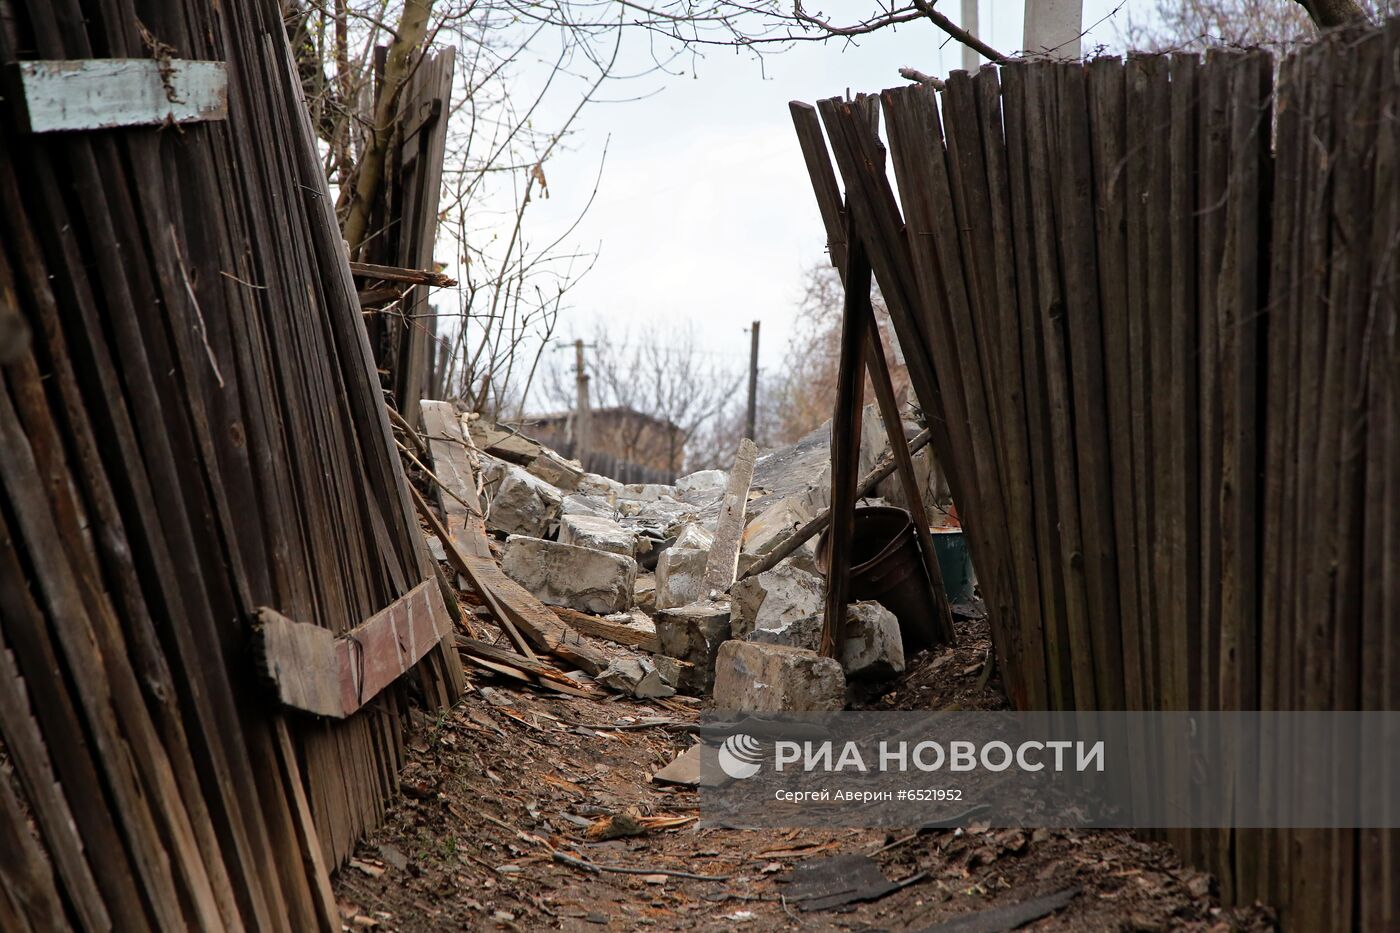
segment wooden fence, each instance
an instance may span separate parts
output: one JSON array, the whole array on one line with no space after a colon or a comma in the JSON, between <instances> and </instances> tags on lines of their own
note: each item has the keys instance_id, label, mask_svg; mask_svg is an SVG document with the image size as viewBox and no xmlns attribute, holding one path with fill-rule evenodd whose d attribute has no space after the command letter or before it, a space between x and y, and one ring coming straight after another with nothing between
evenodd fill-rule
<instances>
[{"instance_id":1,"label":"wooden fence","mask_svg":"<svg viewBox=\"0 0 1400 933\"><path fill-rule=\"evenodd\" d=\"M368 263L433 271L443 165L451 107L455 49L447 48L422 54L402 88L380 194L371 216L370 233L359 258ZM452 347L438 338L437 316L426 287L417 286L396 302L365 317L370 343L385 384L406 420L416 425L418 416L417 400L444 396L445 358ZM376 87L376 97L392 91L380 83ZM378 48L376 62L381 61L388 49Z\"/></svg>"},{"instance_id":2,"label":"wooden fence","mask_svg":"<svg viewBox=\"0 0 1400 933\"><path fill-rule=\"evenodd\" d=\"M316 719L284 711L257 682L250 650L252 619L269 613L341 634L369 619L377 632L416 605L441 612L442 602L420 584L432 574L388 425L344 250L284 36L279 2L6 0L0 3L0 60L158 59L172 106L179 95L177 59L224 63L228 79L226 115L206 122L25 135L10 85L0 103L0 636L0 930L340 929L327 878L397 791L409 688L429 707L450 702L461 690L461 664L449 642L431 649L415 672L375 697L351 695L344 719Z\"/></svg>"},{"instance_id":3,"label":"wooden fence","mask_svg":"<svg viewBox=\"0 0 1400 933\"><path fill-rule=\"evenodd\" d=\"M1374 31L1338 33L1277 63L1260 51L1103 59L1084 64L1022 63L951 75L942 94L921 86L791 108L834 256L845 254L845 212L867 248L963 519L991 617L999 669L1018 708L1153 709L1400 709L1400 356L1397 352L1400 131L1400 23ZM1400 834L1392 831L1166 831L1185 856L1218 874L1225 897L1277 904L1292 929L1395 929L1400 923ZM1400 780L1399 775L1345 773L1327 793L1350 794L1349 782ZM898 199L887 177L885 148L874 131L882 111ZM819 114L844 186L844 199L826 152ZM1268 786L1236 788L1241 795L1271 794Z\"/></svg>"}]
</instances>

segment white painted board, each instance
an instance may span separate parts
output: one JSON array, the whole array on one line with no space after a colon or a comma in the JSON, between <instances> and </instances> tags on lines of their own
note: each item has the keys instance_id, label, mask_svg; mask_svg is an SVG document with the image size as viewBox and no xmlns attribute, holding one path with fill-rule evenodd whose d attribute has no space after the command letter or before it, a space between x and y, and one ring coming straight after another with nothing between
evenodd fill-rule
<instances>
[{"instance_id":1,"label":"white painted board","mask_svg":"<svg viewBox=\"0 0 1400 933\"><path fill-rule=\"evenodd\" d=\"M224 62L175 60L164 62L148 59L85 59L61 61L23 61L18 64L29 128L34 133L99 129L225 119L227 115L227 75Z\"/></svg>"}]
</instances>

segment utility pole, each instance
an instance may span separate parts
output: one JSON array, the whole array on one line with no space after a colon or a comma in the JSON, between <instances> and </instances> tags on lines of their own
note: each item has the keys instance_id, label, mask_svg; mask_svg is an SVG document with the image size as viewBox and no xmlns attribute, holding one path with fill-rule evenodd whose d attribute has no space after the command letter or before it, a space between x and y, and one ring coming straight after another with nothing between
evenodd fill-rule
<instances>
[{"instance_id":1,"label":"utility pole","mask_svg":"<svg viewBox=\"0 0 1400 933\"><path fill-rule=\"evenodd\" d=\"M574 430L574 446L573 457L582 463L591 442L591 410L589 396L589 377L585 369L584 354L584 341L578 338L575 342L576 364L576 379L577 397Z\"/></svg>"},{"instance_id":2,"label":"utility pole","mask_svg":"<svg viewBox=\"0 0 1400 933\"><path fill-rule=\"evenodd\" d=\"M979 36L978 5L978 0L962 0L961 9L961 27L974 36ZM979 68L981 59L979 53L969 45L963 44L962 49L962 68L970 73L974 72Z\"/></svg>"},{"instance_id":3,"label":"utility pole","mask_svg":"<svg viewBox=\"0 0 1400 933\"><path fill-rule=\"evenodd\" d=\"M760 321L753 321L751 329L751 350L746 430L746 437L756 442L756 423L758 360L760 329Z\"/></svg>"},{"instance_id":4,"label":"utility pole","mask_svg":"<svg viewBox=\"0 0 1400 933\"><path fill-rule=\"evenodd\" d=\"M1025 0L1023 38L1025 55L1034 58L1045 58L1059 60L1076 60L1081 57L1082 21L1083 0Z\"/></svg>"}]
</instances>

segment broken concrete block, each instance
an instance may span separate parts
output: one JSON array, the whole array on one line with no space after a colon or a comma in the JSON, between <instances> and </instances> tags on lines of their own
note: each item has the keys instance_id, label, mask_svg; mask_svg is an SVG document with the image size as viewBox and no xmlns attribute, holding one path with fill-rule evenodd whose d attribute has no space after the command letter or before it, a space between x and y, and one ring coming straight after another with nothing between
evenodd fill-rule
<instances>
[{"instance_id":1,"label":"broken concrete block","mask_svg":"<svg viewBox=\"0 0 1400 933\"><path fill-rule=\"evenodd\" d=\"M539 444L515 432L502 429L492 423L480 420L468 423L468 430L474 443L477 448L502 459L522 466L529 463L538 456L543 449Z\"/></svg>"},{"instance_id":2,"label":"broken concrete block","mask_svg":"<svg viewBox=\"0 0 1400 933\"><path fill-rule=\"evenodd\" d=\"M851 679L870 680L888 679L905 670L905 658L898 620L893 613L877 602L865 601L851 604L848 608L846 631L841 663L847 677Z\"/></svg>"},{"instance_id":3,"label":"broken concrete block","mask_svg":"<svg viewBox=\"0 0 1400 933\"><path fill-rule=\"evenodd\" d=\"M730 640L721 645L716 661L716 675L714 685L714 702L716 710L758 712L816 711L838 711L844 707L846 695L845 677L840 664L813 651L789 646L736 640Z\"/></svg>"},{"instance_id":4,"label":"broken concrete block","mask_svg":"<svg viewBox=\"0 0 1400 933\"><path fill-rule=\"evenodd\" d=\"M744 531L743 550L747 554L762 556L784 541L797 529L813 517L797 497L789 497L774 502L748 523ZM815 572L815 535L787 560L811 572Z\"/></svg>"},{"instance_id":5,"label":"broken concrete block","mask_svg":"<svg viewBox=\"0 0 1400 933\"><path fill-rule=\"evenodd\" d=\"M507 464L491 499L485 526L489 531L534 537L543 537L549 533L552 523L557 520L563 497L559 490L522 469Z\"/></svg>"},{"instance_id":6,"label":"broken concrete block","mask_svg":"<svg viewBox=\"0 0 1400 933\"><path fill-rule=\"evenodd\" d=\"M637 571L636 562L629 557L533 537L513 535L507 541L502 563L504 572L546 604L566 607L601 615L626 610L631 604Z\"/></svg>"},{"instance_id":7,"label":"broken concrete block","mask_svg":"<svg viewBox=\"0 0 1400 933\"><path fill-rule=\"evenodd\" d=\"M728 480L728 472L723 470L713 469L699 471L680 478L676 481L675 488L678 496L685 498L716 498L723 494Z\"/></svg>"},{"instance_id":8,"label":"broken concrete block","mask_svg":"<svg viewBox=\"0 0 1400 933\"><path fill-rule=\"evenodd\" d=\"M696 601L701 597L704 574L709 552L705 550L671 547L660 553L656 567L656 590L655 605L658 610L680 607Z\"/></svg>"},{"instance_id":9,"label":"broken concrete block","mask_svg":"<svg viewBox=\"0 0 1400 933\"><path fill-rule=\"evenodd\" d=\"M769 571L738 581L731 590L733 613L733 638L744 638L816 649L824 605L824 580L785 561ZM816 638L812 638L814 617Z\"/></svg>"},{"instance_id":10,"label":"broken concrete block","mask_svg":"<svg viewBox=\"0 0 1400 933\"><path fill-rule=\"evenodd\" d=\"M585 515L563 515L560 520L558 542L584 547L634 558L636 547L636 534L624 529L611 519Z\"/></svg>"},{"instance_id":11,"label":"broken concrete block","mask_svg":"<svg viewBox=\"0 0 1400 933\"><path fill-rule=\"evenodd\" d=\"M623 484L609 477L593 473L584 473L580 478L576 487L578 493L600 498L609 501L614 501L623 489Z\"/></svg>"},{"instance_id":12,"label":"broken concrete block","mask_svg":"<svg viewBox=\"0 0 1400 933\"><path fill-rule=\"evenodd\" d=\"M655 611L656 607L656 578L653 573L639 573L634 588L634 599L636 607L647 613Z\"/></svg>"},{"instance_id":13,"label":"broken concrete block","mask_svg":"<svg viewBox=\"0 0 1400 933\"><path fill-rule=\"evenodd\" d=\"M666 497L648 502L619 500L618 510L622 517L621 522L624 526L663 540L674 536L684 524L695 521L696 511L694 507Z\"/></svg>"},{"instance_id":14,"label":"broken concrete block","mask_svg":"<svg viewBox=\"0 0 1400 933\"><path fill-rule=\"evenodd\" d=\"M690 667L683 667L676 686L681 691L698 695L708 692L714 684L717 654L729 636L730 618L729 606L724 602L719 601L711 603L697 603L687 606L657 611L655 623L660 653L687 663Z\"/></svg>"},{"instance_id":15,"label":"broken concrete block","mask_svg":"<svg viewBox=\"0 0 1400 933\"><path fill-rule=\"evenodd\" d=\"M651 502L663 498L669 498L674 499L677 491L675 486L646 483L644 484L626 484L618 494L618 499L643 502Z\"/></svg>"},{"instance_id":16,"label":"broken concrete block","mask_svg":"<svg viewBox=\"0 0 1400 933\"><path fill-rule=\"evenodd\" d=\"M584 474L581 464L576 461L567 460L553 450L546 448L526 467L528 472L563 491L576 491Z\"/></svg>"},{"instance_id":17,"label":"broken concrete block","mask_svg":"<svg viewBox=\"0 0 1400 933\"><path fill-rule=\"evenodd\" d=\"M651 660L641 657L623 657L614 659L605 670L594 677L596 681L614 690L642 699L667 697L675 694L674 684L666 682L660 670Z\"/></svg>"},{"instance_id":18,"label":"broken concrete block","mask_svg":"<svg viewBox=\"0 0 1400 933\"><path fill-rule=\"evenodd\" d=\"M625 611L610 614L602 617L607 621L635 628L643 632L654 634L655 626L650 616L639 608L634 607Z\"/></svg>"},{"instance_id":19,"label":"broken concrete block","mask_svg":"<svg viewBox=\"0 0 1400 933\"><path fill-rule=\"evenodd\" d=\"M674 686L680 683L683 671L692 665L662 654L651 655L651 660L655 665L664 682Z\"/></svg>"},{"instance_id":20,"label":"broken concrete block","mask_svg":"<svg viewBox=\"0 0 1400 933\"><path fill-rule=\"evenodd\" d=\"M786 645L813 650L819 648L824 617L820 613L802 615L771 628L761 622L745 636L747 640L764 643Z\"/></svg>"},{"instance_id":21,"label":"broken concrete block","mask_svg":"<svg viewBox=\"0 0 1400 933\"><path fill-rule=\"evenodd\" d=\"M561 516L568 515L590 515L603 518L612 519L615 513L613 506L606 500L595 496L579 494L571 494L563 498L560 511Z\"/></svg>"},{"instance_id":22,"label":"broken concrete block","mask_svg":"<svg viewBox=\"0 0 1400 933\"><path fill-rule=\"evenodd\" d=\"M695 549L708 550L713 546L714 538L713 533L698 523L686 522L678 532L673 547Z\"/></svg>"}]
</instances>

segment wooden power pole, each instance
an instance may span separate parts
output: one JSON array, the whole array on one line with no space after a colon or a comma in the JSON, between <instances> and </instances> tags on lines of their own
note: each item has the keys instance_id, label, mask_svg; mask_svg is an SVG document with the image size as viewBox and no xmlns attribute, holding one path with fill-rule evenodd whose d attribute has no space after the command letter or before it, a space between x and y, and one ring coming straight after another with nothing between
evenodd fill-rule
<instances>
[{"instance_id":1,"label":"wooden power pole","mask_svg":"<svg viewBox=\"0 0 1400 933\"><path fill-rule=\"evenodd\" d=\"M751 350L748 395L746 430L746 437L756 442L757 386L760 321L753 321L751 331Z\"/></svg>"},{"instance_id":2,"label":"wooden power pole","mask_svg":"<svg viewBox=\"0 0 1400 933\"><path fill-rule=\"evenodd\" d=\"M584 341L578 338L575 342L576 362L576 381L577 395L574 432L574 446L573 457L582 463L591 443L591 410L589 396L589 377L585 369L584 352Z\"/></svg>"}]
</instances>

